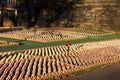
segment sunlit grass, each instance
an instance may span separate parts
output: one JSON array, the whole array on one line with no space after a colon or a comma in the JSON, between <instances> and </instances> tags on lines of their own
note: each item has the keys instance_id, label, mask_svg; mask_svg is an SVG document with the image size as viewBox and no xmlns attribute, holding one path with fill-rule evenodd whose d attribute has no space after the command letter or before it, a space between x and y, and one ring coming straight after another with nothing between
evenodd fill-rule
<instances>
[{"instance_id":1,"label":"sunlit grass","mask_svg":"<svg viewBox=\"0 0 120 80\"><path fill-rule=\"evenodd\" d=\"M0 38L0 40L3 40L11 42L19 42L20 45L19 46L15 46L7 47L0 48L0 52L8 51L21 50L29 49L40 48L45 47L56 46L65 45L66 43L66 41L55 42L47 43L37 42L31 41L27 41L15 39L5 38ZM71 40L71 42L72 44L81 43L89 42L100 41L106 40L117 39L119 38L120 40L120 35L118 35L112 34L114 35L100 36L95 36L97 37L93 36L89 36L88 38L84 39Z\"/></svg>"}]
</instances>

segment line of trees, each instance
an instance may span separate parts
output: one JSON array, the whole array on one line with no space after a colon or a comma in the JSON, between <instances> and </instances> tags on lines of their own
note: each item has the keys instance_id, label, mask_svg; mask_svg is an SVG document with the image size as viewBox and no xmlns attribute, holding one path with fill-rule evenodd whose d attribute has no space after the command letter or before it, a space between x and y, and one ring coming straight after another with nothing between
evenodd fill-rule
<instances>
[{"instance_id":1,"label":"line of trees","mask_svg":"<svg viewBox=\"0 0 120 80\"><path fill-rule=\"evenodd\" d=\"M70 11L72 10L74 5L78 2L82 0L19 0L20 4L18 8L19 8L20 16L21 14L22 19L27 21L27 27L31 27L35 26L38 20L44 21L44 26L46 27L50 27L51 24L55 22L54 21L61 19L61 17L66 11Z\"/></svg>"}]
</instances>

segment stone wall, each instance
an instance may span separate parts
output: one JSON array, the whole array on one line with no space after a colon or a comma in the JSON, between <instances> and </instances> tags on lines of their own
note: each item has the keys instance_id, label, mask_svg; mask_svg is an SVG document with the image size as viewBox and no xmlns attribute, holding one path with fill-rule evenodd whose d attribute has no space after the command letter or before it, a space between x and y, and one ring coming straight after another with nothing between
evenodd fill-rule
<instances>
[{"instance_id":1,"label":"stone wall","mask_svg":"<svg viewBox=\"0 0 120 80\"><path fill-rule=\"evenodd\" d=\"M118 13L119 14L120 14L119 9L120 9L119 5L120 7L119 3L118 5L116 1L118 0L84 0L86 1L82 4L76 4L76 9L72 12L76 13L74 15L73 25L76 27L77 25L77 27L81 27L91 29L89 28L100 29L104 29L102 28L111 26L108 24L110 23L109 20L110 20L109 17L111 17L111 19L115 18L110 16L115 16L114 13L114 11ZM109 9L106 9L107 8ZM112 15L109 15L110 14Z\"/></svg>"}]
</instances>

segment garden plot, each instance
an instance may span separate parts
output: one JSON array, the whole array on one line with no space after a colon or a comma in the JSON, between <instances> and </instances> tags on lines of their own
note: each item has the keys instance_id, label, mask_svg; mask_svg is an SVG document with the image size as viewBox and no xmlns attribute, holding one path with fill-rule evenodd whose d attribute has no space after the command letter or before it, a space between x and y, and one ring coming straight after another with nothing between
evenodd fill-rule
<instances>
[{"instance_id":1,"label":"garden plot","mask_svg":"<svg viewBox=\"0 0 120 80\"><path fill-rule=\"evenodd\" d=\"M45 31L35 30L37 31L31 30L19 30L21 31L16 31L4 32L0 33L0 37L12 38L16 39L25 40L33 41L42 42L48 42L46 43L50 42L54 42L68 40L83 39L88 37L84 35L80 35L80 34L76 32L72 32L60 31L53 31L55 32L49 31Z\"/></svg>"},{"instance_id":2,"label":"garden plot","mask_svg":"<svg viewBox=\"0 0 120 80\"><path fill-rule=\"evenodd\" d=\"M32 79L36 79L40 80L44 78L49 78L62 75L67 74L81 70L83 70L100 65L112 63L119 61L120 61L120 39L115 39L113 40L103 41L87 43L84 43L82 47L79 47L80 43L76 44L71 46L70 51L71 52L67 52L67 47L63 45L64 46L58 46L41 48L26 50L18 51L6 52L0 53L0 79L3 80L5 79L10 80L20 80L25 79L27 80ZM78 48L76 52L75 48ZM92 48L87 48L90 46Z\"/></svg>"}]
</instances>

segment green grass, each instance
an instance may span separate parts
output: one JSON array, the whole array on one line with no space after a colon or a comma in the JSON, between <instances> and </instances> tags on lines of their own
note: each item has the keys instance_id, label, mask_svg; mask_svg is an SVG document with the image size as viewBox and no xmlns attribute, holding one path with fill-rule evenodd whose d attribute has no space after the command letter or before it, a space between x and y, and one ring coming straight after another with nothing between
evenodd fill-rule
<instances>
[{"instance_id":1,"label":"green grass","mask_svg":"<svg viewBox=\"0 0 120 80\"><path fill-rule=\"evenodd\" d=\"M19 50L31 49L35 48L39 48L52 46L56 46L65 45L66 43L66 41L55 42L49 43L34 42L32 41L21 41L16 39L4 38L0 37L0 40L3 40L11 42L18 42L22 45L16 46L6 47L0 48L0 52L10 51ZM108 35L106 36L95 36L97 37L89 36L89 37L85 39L71 40L72 45L73 44L80 43L90 42L97 41L108 40L115 39L119 38L120 40L120 35Z\"/></svg>"}]
</instances>

